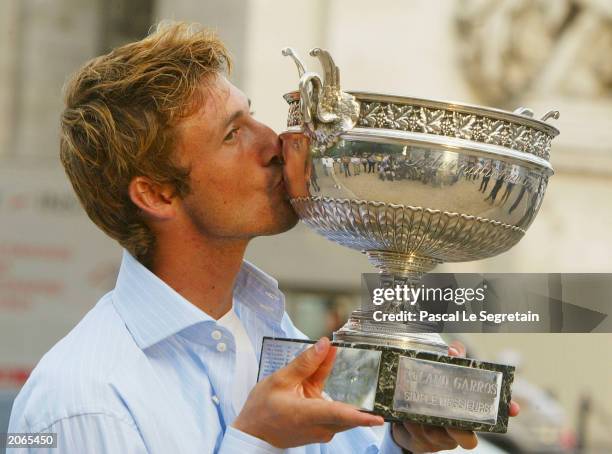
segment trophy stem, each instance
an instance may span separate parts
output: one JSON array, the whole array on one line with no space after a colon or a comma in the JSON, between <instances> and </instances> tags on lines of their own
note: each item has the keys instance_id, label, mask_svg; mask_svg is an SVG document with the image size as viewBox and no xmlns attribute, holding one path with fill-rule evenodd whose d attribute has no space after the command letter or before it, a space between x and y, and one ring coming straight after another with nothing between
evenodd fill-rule
<instances>
[{"instance_id":1,"label":"trophy stem","mask_svg":"<svg viewBox=\"0 0 612 454\"><path fill-rule=\"evenodd\" d=\"M442 262L434 258L402 253L387 251L374 250L365 252L369 260L381 273L393 275L404 278L414 282L419 282L425 273L429 272Z\"/></svg>"},{"instance_id":2,"label":"trophy stem","mask_svg":"<svg viewBox=\"0 0 612 454\"><path fill-rule=\"evenodd\" d=\"M402 321L404 322L376 321L374 315L375 309L383 309L387 312L397 313L406 309L405 303L400 301L393 301L381 306L360 309L353 311L347 323L333 335L334 341L380 345L440 353L447 353L447 345L436 331L437 323ZM381 282L385 288L393 288L397 286L415 286L419 285L427 267L432 268L438 263L426 259L404 263L401 274L397 273L393 274L382 271ZM400 259L407 260L408 255L376 251L376 257L386 259L388 264L391 259L397 268ZM417 301L415 307L410 310L418 310L419 305Z\"/></svg>"}]
</instances>

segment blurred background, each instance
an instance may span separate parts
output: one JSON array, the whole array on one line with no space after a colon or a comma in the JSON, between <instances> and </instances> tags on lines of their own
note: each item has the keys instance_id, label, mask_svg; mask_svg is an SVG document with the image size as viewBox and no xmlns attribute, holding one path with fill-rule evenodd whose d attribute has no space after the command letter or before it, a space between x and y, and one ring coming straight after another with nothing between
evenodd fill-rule
<instances>
[{"instance_id":1,"label":"blurred background","mask_svg":"<svg viewBox=\"0 0 612 454\"><path fill-rule=\"evenodd\" d=\"M73 327L104 293L113 287L122 251L87 219L73 195L58 161L58 121L62 105L62 87L69 75L87 60L123 43L143 38L152 25L164 18L197 22L215 29L228 45L236 61L232 81L249 95L257 118L281 132L288 112L281 94L298 88L296 66L279 52L286 45L298 50L313 70L319 65L306 54L314 46L330 50L342 72L342 88L482 104L512 110L520 106L532 107L538 118L550 109L559 109L561 135L553 141L551 160L555 170L539 215L522 242L505 255L478 262L440 266L437 271L468 272L612 272L612 0L376 0L313 0L298 2L264 0L0 0L0 433L5 431L13 398L41 356ZM481 452L612 452L612 334L474 334L462 336L471 356L518 365L514 396L523 406L522 416L511 422L508 435L482 444ZM359 303L360 273L373 271L364 256L324 240L300 225L284 235L254 240L247 257L278 280L287 297L287 309L298 327L313 338L335 331Z\"/></svg>"}]
</instances>

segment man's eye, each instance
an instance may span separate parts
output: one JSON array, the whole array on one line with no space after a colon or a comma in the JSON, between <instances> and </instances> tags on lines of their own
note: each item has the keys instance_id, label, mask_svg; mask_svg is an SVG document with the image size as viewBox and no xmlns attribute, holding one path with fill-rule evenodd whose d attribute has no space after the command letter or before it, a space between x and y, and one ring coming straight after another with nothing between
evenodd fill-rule
<instances>
[{"instance_id":1,"label":"man's eye","mask_svg":"<svg viewBox=\"0 0 612 454\"><path fill-rule=\"evenodd\" d=\"M224 141L231 141L236 138L239 128L236 128L232 130L225 136Z\"/></svg>"}]
</instances>

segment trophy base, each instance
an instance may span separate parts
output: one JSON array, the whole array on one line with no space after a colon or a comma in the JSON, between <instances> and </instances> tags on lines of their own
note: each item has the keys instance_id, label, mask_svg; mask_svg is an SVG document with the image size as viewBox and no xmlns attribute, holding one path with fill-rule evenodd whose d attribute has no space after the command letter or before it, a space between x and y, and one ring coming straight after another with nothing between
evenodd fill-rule
<instances>
[{"instance_id":1,"label":"trophy base","mask_svg":"<svg viewBox=\"0 0 612 454\"><path fill-rule=\"evenodd\" d=\"M435 325L424 322L389 322L375 321L370 311L354 310L345 325L339 330L333 333L333 340L339 342L372 344L416 350L422 350L446 354L449 347L435 331Z\"/></svg>"},{"instance_id":2,"label":"trophy base","mask_svg":"<svg viewBox=\"0 0 612 454\"><path fill-rule=\"evenodd\" d=\"M333 345L337 347L335 364L326 382L324 392L329 398L354 405L365 411L382 416L388 421L411 421L424 424L484 432L506 433L508 424L511 385L514 375L514 367L458 357L451 357L441 352L404 348L396 346L356 342L343 342L334 340ZM259 381L282 368L314 342L307 340L264 337L260 360Z\"/></svg>"}]
</instances>

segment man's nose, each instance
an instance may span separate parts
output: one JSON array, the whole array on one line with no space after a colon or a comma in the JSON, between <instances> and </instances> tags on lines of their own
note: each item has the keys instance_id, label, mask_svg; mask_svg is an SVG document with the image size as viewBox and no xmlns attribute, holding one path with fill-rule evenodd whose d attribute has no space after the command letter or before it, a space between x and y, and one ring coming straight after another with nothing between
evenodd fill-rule
<instances>
[{"instance_id":1,"label":"man's nose","mask_svg":"<svg viewBox=\"0 0 612 454\"><path fill-rule=\"evenodd\" d=\"M282 145L279 136L269 127L259 122L259 129L258 133L260 145L260 155L263 165L266 166L273 164L280 164L282 161Z\"/></svg>"}]
</instances>

